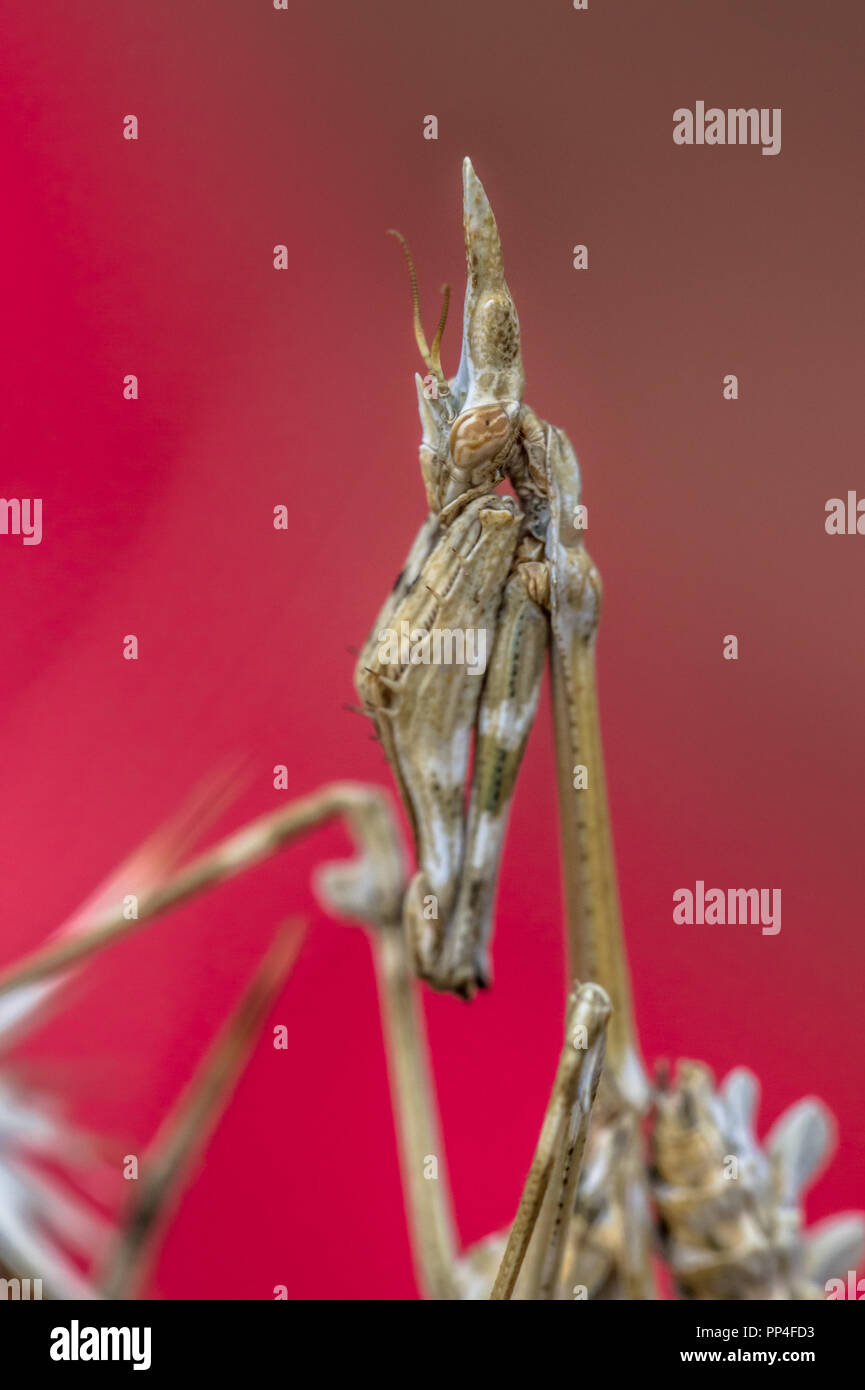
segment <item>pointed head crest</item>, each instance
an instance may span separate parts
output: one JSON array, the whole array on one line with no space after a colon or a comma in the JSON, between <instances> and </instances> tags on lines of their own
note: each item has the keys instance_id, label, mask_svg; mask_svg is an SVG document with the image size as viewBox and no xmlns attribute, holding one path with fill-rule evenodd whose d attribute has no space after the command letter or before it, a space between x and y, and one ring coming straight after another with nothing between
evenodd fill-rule
<instances>
[{"instance_id":1,"label":"pointed head crest","mask_svg":"<svg viewBox=\"0 0 865 1390\"><path fill-rule=\"evenodd\" d=\"M440 351L449 302L449 287L444 285L442 311L432 344L428 345L421 321L416 272L409 248L401 233L391 230L403 247L410 275L415 337L429 374L424 380L416 376L419 412L423 430L421 465L431 510L439 510L462 492L480 486L495 487L500 480L519 426L524 380L517 313L504 276L502 252L495 219L483 188L467 157L463 167L463 215L467 263L467 275L461 360L456 376L449 381L442 369Z\"/></svg>"},{"instance_id":2,"label":"pointed head crest","mask_svg":"<svg viewBox=\"0 0 865 1390\"><path fill-rule=\"evenodd\" d=\"M468 156L463 163L463 216L467 266L462 349L458 372L449 384L441 364L441 343L448 312L450 287L444 284L442 310L432 344L428 345L421 320L416 272L406 239L397 230L389 229L403 247L410 275L415 336L420 353L436 384L438 397L453 395L460 411L521 400L525 380L521 357L519 324L516 310L505 279L501 246L495 219L482 184L475 173Z\"/></svg>"},{"instance_id":3,"label":"pointed head crest","mask_svg":"<svg viewBox=\"0 0 865 1390\"><path fill-rule=\"evenodd\" d=\"M464 410L506 401L521 402L525 381L521 355L519 323L515 307L505 279L501 246L496 223L488 198L467 156L463 166L463 212L467 265L467 284L464 313L462 355L455 383Z\"/></svg>"}]
</instances>

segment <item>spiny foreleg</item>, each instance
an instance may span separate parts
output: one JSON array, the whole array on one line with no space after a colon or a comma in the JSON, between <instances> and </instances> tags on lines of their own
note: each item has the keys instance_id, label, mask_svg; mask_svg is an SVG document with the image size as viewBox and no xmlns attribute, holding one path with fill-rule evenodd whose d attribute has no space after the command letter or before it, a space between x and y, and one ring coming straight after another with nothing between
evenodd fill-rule
<instances>
[{"instance_id":1,"label":"spiny foreleg","mask_svg":"<svg viewBox=\"0 0 865 1390\"><path fill-rule=\"evenodd\" d=\"M506 585L495 634L492 656L482 693L476 729L475 756L462 871L455 910L445 933L441 954L429 978L438 987L471 997L477 987L490 984L489 948L499 866L514 787L536 710L549 634L547 565L533 557L537 551L529 540L520 547L515 568Z\"/></svg>"}]
</instances>

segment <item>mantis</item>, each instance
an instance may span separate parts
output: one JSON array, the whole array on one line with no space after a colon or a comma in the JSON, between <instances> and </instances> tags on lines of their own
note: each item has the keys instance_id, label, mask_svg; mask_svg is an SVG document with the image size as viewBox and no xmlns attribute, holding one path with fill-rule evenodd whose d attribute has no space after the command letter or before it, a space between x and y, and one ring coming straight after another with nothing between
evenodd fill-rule
<instances>
[{"instance_id":1,"label":"mantis","mask_svg":"<svg viewBox=\"0 0 865 1390\"><path fill-rule=\"evenodd\" d=\"M858 1213L835 1217L807 1231L801 1196L825 1160L834 1138L831 1115L811 1098L785 1111L762 1144L755 1135L758 1082L742 1067L718 1086L702 1064L685 1061L650 1084L641 1059L633 1016L604 775L595 674L602 582L584 544L579 466L567 437L526 405L518 317L505 279L498 226L469 159L463 167L463 216L468 270L460 366L446 379L439 356L450 291L430 347L423 332L414 267L407 245L416 338L428 375L415 375L422 434L419 458L429 512L358 661L355 682L393 770L414 836L418 868L410 877L390 799L381 789L348 782L327 785L243 827L188 861L185 854L202 825L203 806L123 867L101 894L46 944L0 975L0 1031L27 1019L75 968L114 942L266 859L324 823L343 821L357 851L351 860L320 866L314 886L327 913L368 928L378 981L408 1217L420 1289L432 1299L649 1299L657 1296L653 1260L664 1259L677 1296L690 1299L813 1299L861 1258L865 1224ZM550 660L570 968L563 1043L535 1152L512 1224L465 1251L459 1247L416 976L467 1000L492 981L490 956L497 878L514 786L537 706L546 657ZM147 1150L140 1193L114 1231L109 1259L86 1296L129 1297L140 1288L164 1220L301 945L294 927L277 937L237 1008ZM20 1179L19 1136L32 1128L32 1108L14 1097L6 1104L7 1194L0 1206L0 1256L26 1276L33 1262L51 1257L58 1297L81 1288L60 1253L33 1241L34 1211L67 1217L54 1195ZM130 885L136 889L137 915L130 921L122 905ZM428 1182L429 1160L442 1167Z\"/></svg>"},{"instance_id":2,"label":"mantis","mask_svg":"<svg viewBox=\"0 0 865 1390\"><path fill-rule=\"evenodd\" d=\"M526 403L518 314L506 281L497 223L469 158L463 163L463 219L467 267L461 354L456 375L447 379L440 363L449 288L431 347L423 330L414 264L400 233L410 273L415 336L428 375L414 374L422 433L419 460L429 511L358 660L354 682L390 763L413 832L418 866L402 898L402 949L390 923L378 954L392 961L404 948L419 978L468 1000L491 981L490 949L498 872L515 783L537 706L544 662L550 660L570 976L575 985L567 1009L566 1037L577 1009L592 1019L598 1051L577 1069L566 1041L531 1171L511 1231L456 1260L447 1203L416 1180L422 1149L436 1133L418 1015L404 1008L389 1051L399 1059L393 1092L406 1144L405 1182L422 1283L434 1297L476 1296L498 1266L490 1297L562 1298L575 1286L586 1298L656 1298L652 1253L661 1247L682 1297L818 1297L825 1272L862 1252L862 1218L837 1218L804 1237L799 1197L831 1148L831 1118L818 1101L803 1101L778 1121L764 1154L753 1133L757 1081L741 1068L716 1092L707 1068L682 1062L675 1084L648 1082L636 1040L604 774L595 673L602 581L584 545L580 468L564 431L540 419ZM483 630L489 657L483 676L464 664L428 664L430 638ZM408 661L392 639L397 630L428 649L423 662ZM392 970L382 999L385 1019L408 987ZM578 1118L572 1110L575 1094L592 1096Z\"/></svg>"},{"instance_id":3,"label":"mantis","mask_svg":"<svg viewBox=\"0 0 865 1390\"><path fill-rule=\"evenodd\" d=\"M355 681L364 709L372 716L411 823L419 865L404 897L403 922L417 973L434 987L469 999L491 980L490 948L498 871L515 782L535 713L547 653L551 666L561 826L572 974L601 985L614 1003L607 1044L607 1074L630 1101L640 1107L648 1090L634 1040L599 730L595 674L595 646L601 607L601 578L583 543L580 468L564 431L541 420L523 400L525 382L517 312L505 278L499 230L483 187L467 157L463 166L463 215L467 268L461 356L455 377L445 378L440 352L450 293L445 286L442 315L430 348L422 327L414 266L403 239L411 277L415 334L428 375L415 377L422 434L419 458L429 512L358 659ZM489 657L482 679L467 666L397 662L387 634L406 629L420 636L442 631L484 629ZM509 481L514 496L496 490Z\"/></svg>"}]
</instances>

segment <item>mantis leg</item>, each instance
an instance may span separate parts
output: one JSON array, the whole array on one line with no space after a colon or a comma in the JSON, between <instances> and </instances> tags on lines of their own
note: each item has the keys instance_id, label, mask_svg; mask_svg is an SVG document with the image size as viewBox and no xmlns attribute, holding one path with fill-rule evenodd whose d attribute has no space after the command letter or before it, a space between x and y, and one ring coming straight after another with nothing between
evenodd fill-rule
<instances>
[{"instance_id":1,"label":"mantis leg","mask_svg":"<svg viewBox=\"0 0 865 1390\"><path fill-rule=\"evenodd\" d=\"M417 849L418 870L405 897L404 922L420 974L429 975L435 965L442 935L453 913L464 855L465 829L464 807L473 729L484 684L487 636L496 631L502 593L511 568L520 524L514 499L490 493L471 499L441 531L409 590L388 610L389 627L374 634L377 644L368 643L356 683L365 705L374 715L386 755L395 773L411 820ZM484 661L467 662L470 635L483 642Z\"/></svg>"},{"instance_id":2,"label":"mantis leg","mask_svg":"<svg viewBox=\"0 0 865 1390\"><path fill-rule=\"evenodd\" d=\"M621 918L601 744L595 668L595 646L600 615L601 579L571 519L579 496L579 474L571 446L563 432L547 427L547 462L550 492L550 524L546 550L551 567L552 644L551 649L552 686L564 880L571 972L598 982L610 996L613 1010L608 1033L605 1078L620 1097L641 1110L647 1102L648 1088L637 1046Z\"/></svg>"},{"instance_id":3,"label":"mantis leg","mask_svg":"<svg viewBox=\"0 0 865 1390\"><path fill-rule=\"evenodd\" d=\"M372 934L392 1097L398 1136L405 1205L409 1221L417 1280L424 1297L436 1300L458 1299L456 1232L438 1118L434 1086L420 1001L401 926L393 923ZM429 1172L429 1164L435 1163L435 1173Z\"/></svg>"},{"instance_id":4,"label":"mantis leg","mask_svg":"<svg viewBox=\"0 0 865 1390\"><path fill-rule=\"evenodd\" d=\"M603 1062L605 1033L610 1007L605 991L592 984L576 986L570 999L565 1040L534 1157L491 1295L493 1300L511 1299L527 1254L531 1248L527 1298L555 1298L560 1289L566 1238L573 1216L575 1197L590 1118Z\"/></svg>"},{"instance_id":5,"label":"mantis leg","mask_svg":"<svg viewBox=\"0 0 865 1390\"><path fill-rule=\"evenodd\" d=\"M499 866L512 796L523 753L536 710L549 634L549 616L532 596L535 565L518 563L506 586L478 715L473 776L466 833L466 844L458 895L452 920L446 929L441 956L430 979L438 987L471 996L476 987L489 984L490 970L488 952Z\"/></svg>"},{"instance_id":6,"label":"mantis leg","mask_svg":"<svg viewBox=\"0 0 865 1390\"><path fill-rule=\"evenodd\" d=\"M651 1094L637 1044L622 927L601 744L595 669L595 649L600 613L601 579L583 544L582 532L574 526L579 498L579 470L570 445L563 432L546 426L543 431L551 516L545 549L551 569L552 685L564 884L571 971L597 981L607 992L612 1004L599 1119L616 1134L618 1179L611 1214L615 1231L613 1257L621 1285L632 1298L653 1297L650 1206L639 1125Z\"/></svg>"},{"instance_id":7,"label":"mantis leg","mask_svg":"<svg viewBox=\"0 0 865 1390\"><path fill-rule=\"evenodd\" d=\"M315 891L325 910L341 918L362 923L368 928L375 963L393 1107L397 1132L402 1182L417 1281L424 1297L435 1299L458 1298L456 1234L422 1008L402 924L402 907L405 879L402 841L390 802L377 788L356 787L351 800L341 797L350 813L354 838L359 851L355 859L322 866L315 875Z\"/></svg>"}]
</instances>

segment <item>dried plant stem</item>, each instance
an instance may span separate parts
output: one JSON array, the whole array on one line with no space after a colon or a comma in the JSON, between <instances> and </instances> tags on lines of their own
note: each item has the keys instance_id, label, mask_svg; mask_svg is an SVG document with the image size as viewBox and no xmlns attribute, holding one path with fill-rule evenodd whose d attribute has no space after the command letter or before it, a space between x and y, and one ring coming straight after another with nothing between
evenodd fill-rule
<instances>
[{"instance_id":1,"label":"dried plant stem","mask_svg":"<svg viewBox=\"0 0 865 1390\"><path fill-rule=\"evenodd\" d=\"M404 1188L417 1275L424 1296L435 1300L459 1298L456 1276L456 1237L420 1000L409 964L401 925L390 924L373 933L374 949L390 1079L396 1116ZM426 1178L424 1169L432 1157L437 1160L437 1176Z\"/></svg>"},{"instance_id":2,"label":"dried plant stem","mask_svg":"<svg viewBox=\"0 0 865 1390\"><path fill-rule=\"evenodd\" d=\"M142 1159L142 1170L123 1234L113 1255L103 1282L103 1297L110 1299L132 1298L148 1266L147 1256L182 1191L182 1181L209 1136L243 1068L267 1012L295 962L305 931L303 924L292 923L280 929L237 1006L172 1111L167 1116Z\"/></svg>"},{"instance_id":3,"label":"dried plant stem","mask_svg":"<svg viewBox=\"0 0 865 1390\"><path fill-rule=\"evenodd\" d=\"M18 988L49 977L93 955L122 936L128 936L167 911L178 907L198 894L255 866L307 831L341 814L357 819L366 807L381 801L389 812L389 803L379 790L351 783L337 783L299 800L278 812L259 818L202 854L157 889L140 898L137 918L127 919L120 907L75 935L56 940L21 960L0 976L0 997Z\"/></svg>"},{"instance_id":4,"label":"dried plant stem","mask_svg":"<svg viewBox=\"0 0 865 1390\"><path fill-rule=\"evenodd\" d=\"M555 1283L561 1265L564 1233L568 1226L603 1055L603 1037L610 1011L609 998L600 987L590 984L577 987L569 1007L566 1037L534 1156L491 1296L495 1300L510 1300L532 1239L537 1229L537 1262L529 1283ZM577 1025L586 1028L585 1047L574 1046ZM552 1187L551 1201L545 1202L558 1164L559 1188ZM541 1228L537 1227L543 1212L544 1218Z\"/></svg>"}]
</instances>

